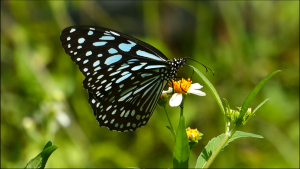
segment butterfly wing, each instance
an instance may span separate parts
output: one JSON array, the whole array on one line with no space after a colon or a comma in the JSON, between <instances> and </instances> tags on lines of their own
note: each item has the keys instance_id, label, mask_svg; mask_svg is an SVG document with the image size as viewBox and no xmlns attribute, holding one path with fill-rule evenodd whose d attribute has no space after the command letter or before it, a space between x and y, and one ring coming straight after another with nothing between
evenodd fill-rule
<instances>
[{"instance_id":1,"label":"butterfly wing","mask_svg":"<svg viewBox=\"0 0 300 169\"><path fill-rule=\"evenodd\" d=\"M72 59L78 66L85 77L83 84L84 88L88 90L89 98L89 102L100 125L108 128L111 130L122 131L135 130L140 127L146 125L156 106L162 90L166 83L165 78L169 65L166 61L168 60L161 52L152 46L146 43L134 38L116 31L105 28L86 26L72 26L63 30L60 38L66 53L70 55Z\"/></svg>"}]
</instances>

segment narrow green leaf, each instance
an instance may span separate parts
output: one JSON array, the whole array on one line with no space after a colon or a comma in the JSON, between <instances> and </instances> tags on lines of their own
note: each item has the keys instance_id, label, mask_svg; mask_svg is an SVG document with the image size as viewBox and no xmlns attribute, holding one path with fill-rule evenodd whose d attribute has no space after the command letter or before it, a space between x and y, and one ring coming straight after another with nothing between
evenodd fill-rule
<instances>
[{"instance_id":1,"label":"narrow green leaf","mask_svg":"<svg viewBox=\"0 0 300 169\"><path fill-rule=\"evenodd\" d=\"M224 97L223 99L228 110L229 111L230 111L230 107L228 102Z\"/></svg>"},{"instance_id":2,"label":"narrow green leaf","mask_svg":"<svg viewBox=\"0 0 300 169\"><path fill-rule=\"evenodd\" d=\"M261 107L269 100L271 99L269 98L266 99L255 108L246 120L243 124L244 125L254 116L257 110Z\"/></svg>"},{"instance_id":3,"label":"narrow green leaf","mask_svg":"<svg viewBox=\"0 0 300 169\"><path fill-rule=\"evenodd\" d=\"M44 146L43 150L51 146L52 146L52 142L50 141L49 140L45 146Z\"/></svg>"},{"instance_id":4,"label":"narrow green leaf","mask_svg":"<svg viewBox=\"0 0 300 169\"><path fill-rule=\"evenodd\" d=\"M249 108L252 101L257 94L266 82L274 75L279 72L281 72L281 70L276 70L278 71L275 71L270 74L256 85L255 87L247 97L243 103L242 107L241 108L239 122L237 122L241 124L243 117L247 111L248 107Z\"/></svg>"},{"instance_id":5,"label":"narrow green leaf","mask_svg":"<svg viewBox=\"0 0 300 169\"><path fill-rule=\"evenodd\" d=\"M196 168L203 168L208 160L209 160L211 156L222 142L225 136L225 134L222 134L218 136L209 141L209 142L201 153L197 160L195 169ZM234 135L229 139L223 148L229 144L227 143L229 143L238 138L247 137L263 138L262 136L250 133L240 132L242 131L236 131Z\"/></svg>"},{"instance_id":6,"label":"narrow green leaf","mask_svg":"<svg viewBox=\"0 0 300 169\"><path fill-rule=\"evenodd\" d=\"M265 138L263 136L255 134L243 132L241 131L236 131L232 137L230 138L228 143L238 138L247 137L261 138Z\"/></svg>"},{"instance_id":7,"label":"narrow green leaf","mask_svg":"<svg viewBox=\"0 0 300 169\"><path fill-rule=\"evenodd\" d=\"M49 141L45 146L42 152L38 154L38 155L28 162L28 163L25 168L36 168L41 169L45 168L46 163L51 154L59 147L55 145L51 146L53 144Z\"/></svg>"},{"instance_id":8,"label":"narrow green leaf","mask_svg":"<svg viewBox=\"0 0 300 169\"><path fill-rule=\"evenodd\" d=\"M253 110L252 114L256 114L254 113L261 107L268 101L271 99L269 98L266 99Z\"/></svg>"},{"instance_id":9,"label":"narrow green leaf","mask_svg":"<svg viewBox=\"0 0 300 169\"><path fill-rule=\"evenodd\" d=\"M179 125L178 129L178 133L177 133L175 146L173 156L173 168L188 168L188 162L190 154L190 150L189 146L188 137L186 133L185 120L184 116L181 116Z\"/></svg>"},{"instance_id":10,"label":"narrow green leaf","mask_svg":"<svg viewBox=\"0 0 300 169\"><path fill-rule=\"evenodd\" d=\"M223 114L225 115L224 106L223 108L222 102L216 90L209 80L196 68L193 66L189 65L190 67L194 69L194 70L202 79L208 87L213 94L213 95L217 101L218 104Z\"/></svg>"}]
</instances>

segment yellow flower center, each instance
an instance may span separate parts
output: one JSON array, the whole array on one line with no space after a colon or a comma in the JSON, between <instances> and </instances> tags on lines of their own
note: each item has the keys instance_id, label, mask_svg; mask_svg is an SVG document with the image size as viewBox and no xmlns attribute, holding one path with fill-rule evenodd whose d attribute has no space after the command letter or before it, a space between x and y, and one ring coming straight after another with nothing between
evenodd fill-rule
<instances>
[{"instance_id":1,"label":"yellow flower center","mask_svg":"<svg viewBox=\"0 0 300 169\"><path fill-rule=\"evenodd\" d=\"M176 93L186 93L190 87L192 83L193 82L189 79L191 78L189 78L186 80L182 78L182 80L174 81L173 79L172 82L169 82L168 85L173 88Z\"/></svg>"},{"instance_id":2,"label":"yellow flower center","mask_svg":"<svg viewBox=\"0 0 300 169\"><path fill-rule=\"evenodd\" d=\"M196 138L197 140L197 138L199 135L199 131L196 129L191 129L189 126L186 130L186 132L188 136L189 140L194 141Z\"/></svg>"}]
</instances>

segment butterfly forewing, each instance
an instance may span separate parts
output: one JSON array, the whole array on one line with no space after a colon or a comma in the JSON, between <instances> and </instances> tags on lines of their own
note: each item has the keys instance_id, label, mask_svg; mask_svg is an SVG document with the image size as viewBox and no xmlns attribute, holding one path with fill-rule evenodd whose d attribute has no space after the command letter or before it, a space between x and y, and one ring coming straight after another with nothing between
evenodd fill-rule
<instances>
[{"instance_id":1,"label":"butterfly forewing","mask_svg":"<svg viewBox=\"0 0 300 169\"><path fill-rule=\"evenodd\" d=\"M107 127L111 130L122 131L135 130L139 127L143 126L147 123L153 112L156 106L162 90L166 83L165 78L170 68L168 60L160 51L148 44L139 40L119 32L104 28L87 26L75 26L66 28L62 31L61 38L62 45L66 52L79 67L85 78L83 82L84 88L88 90L89 96L89 102L100 125Z\"/></svg>"}]
</instances>

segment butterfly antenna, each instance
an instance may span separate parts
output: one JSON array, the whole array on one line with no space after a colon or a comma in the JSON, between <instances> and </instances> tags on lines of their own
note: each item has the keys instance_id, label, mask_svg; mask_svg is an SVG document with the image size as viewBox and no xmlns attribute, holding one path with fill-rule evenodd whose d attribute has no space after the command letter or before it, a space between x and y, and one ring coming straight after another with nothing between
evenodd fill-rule
<instances>
[{"instance_id":1,"label":"butterfly antenna","mask_svg":"<svg viewBox=\"0 0 300 169\"><path fill-rule=\"evenodd\" d=\"M192 58L187 57L183 58L186 59L192 60L200 64L204 67L205 67L206 71L207 73L209 69L213 74L214 75L215 74L213 70L203 64ZM187 66L191 67L188 65L187 65Z\"/></svg>"}]
</instances>

